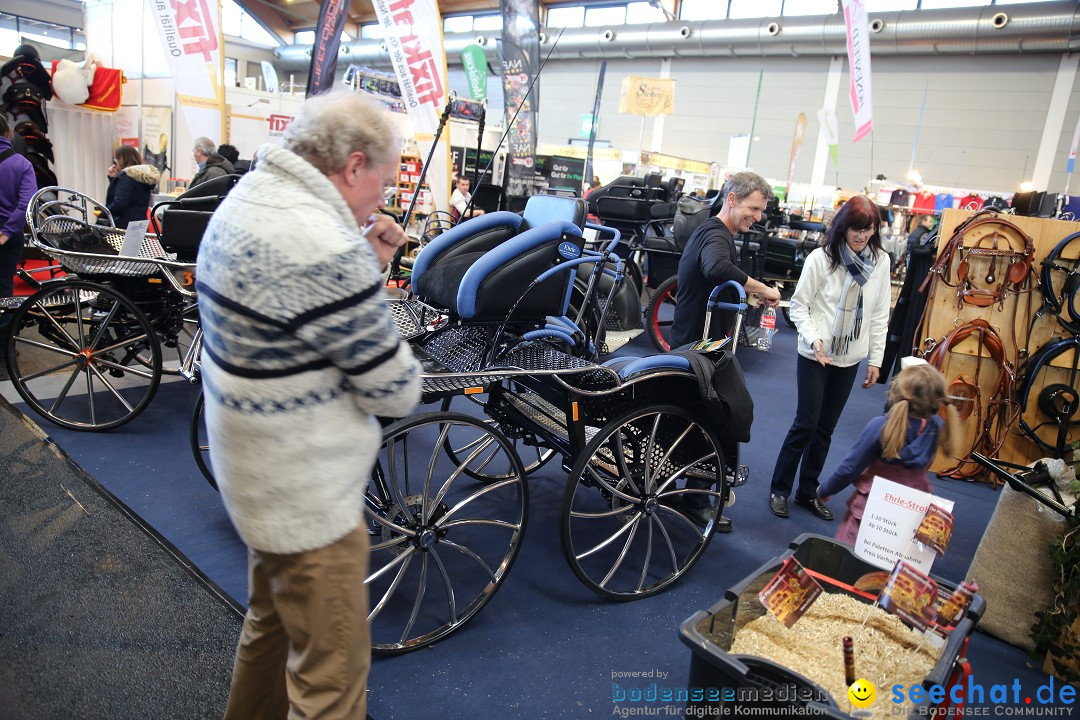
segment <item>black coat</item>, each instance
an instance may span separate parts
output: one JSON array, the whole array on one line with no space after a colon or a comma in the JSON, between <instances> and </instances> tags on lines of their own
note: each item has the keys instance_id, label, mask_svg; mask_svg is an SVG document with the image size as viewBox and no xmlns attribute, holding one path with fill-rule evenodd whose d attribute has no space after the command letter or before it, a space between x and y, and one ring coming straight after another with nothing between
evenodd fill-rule
<instances>
[{"instance_id":1,"label":"black coat","mask_svg":"<svg viewBox=\"0 0 1080 720\"><path fill-rule=\"evenodd\" d=\"M156 187L160 173L155 167L148 165L136 165L124 169L115 177L110 179L106 197L106 205L112 215L117 228L126 228L131 221L146 219L151 197Z\"/></svg>"}]
</instances>

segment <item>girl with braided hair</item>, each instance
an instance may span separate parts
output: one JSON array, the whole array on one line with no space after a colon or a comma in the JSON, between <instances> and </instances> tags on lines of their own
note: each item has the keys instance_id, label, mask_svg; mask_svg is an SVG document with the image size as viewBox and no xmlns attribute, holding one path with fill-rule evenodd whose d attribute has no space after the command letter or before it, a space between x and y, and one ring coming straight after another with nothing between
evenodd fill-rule
<instances>
[{"instance_id":1,"label":"girl with braided hair","mask_svg":"<svg viewBox=\"0 0 1080 720\"><path fill-rule=\"evenodd\" d=\"M855 491L848 500L847 511L836 536L837 540L853 544L857 537L860 523L874 477L879 476L923 492L931 492L928 470L940 449L952 457L960 453L959 420L955 410L947 401L945 378L940 371L923 361L916 361L894 377L889 388L887 412L869 422L836 472L818 488L818 496L823 501L851 484L855 484Z\"/></svg>"}]
</instances>

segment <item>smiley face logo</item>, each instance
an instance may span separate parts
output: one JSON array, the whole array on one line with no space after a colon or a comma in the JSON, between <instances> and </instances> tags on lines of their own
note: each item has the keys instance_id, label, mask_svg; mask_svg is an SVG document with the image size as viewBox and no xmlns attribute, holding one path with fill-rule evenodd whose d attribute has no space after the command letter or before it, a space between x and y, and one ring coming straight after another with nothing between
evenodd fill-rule
<instances>
[{"instance_id":1,"label":"smiley face logo","mask_svg":"<svg viewBox=\"0 0 1080 720\"><path fill-rule=\"evenodd\" d=\"M864 678L860 678L849 687L848 696L851 703L854 707L861 708L869 707L874 701L876 697L876 689L874 685Z\"/></svg>"}]
</instances>

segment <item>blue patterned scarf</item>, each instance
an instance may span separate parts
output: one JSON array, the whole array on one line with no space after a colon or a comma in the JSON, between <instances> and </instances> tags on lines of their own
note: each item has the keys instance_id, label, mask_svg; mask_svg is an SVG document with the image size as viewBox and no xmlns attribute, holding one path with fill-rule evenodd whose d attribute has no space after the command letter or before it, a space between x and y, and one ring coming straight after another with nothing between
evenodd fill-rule
<instances>
[{"instance_id":1,"label":"blue patterned scarf","mask_svg":"<svg viewBox=\"0 0 1080 720\"><path fill-rule=\"evenodd\" d=\"M847 355L851 342L861 334L863 314L863 303L862 288L869 279L875 266L873 252L868 244L858 255L844 242L840 247L842 261L849 274L849 279L842 292L832 327L831 356Z\"/></svg>"}]
</instances>

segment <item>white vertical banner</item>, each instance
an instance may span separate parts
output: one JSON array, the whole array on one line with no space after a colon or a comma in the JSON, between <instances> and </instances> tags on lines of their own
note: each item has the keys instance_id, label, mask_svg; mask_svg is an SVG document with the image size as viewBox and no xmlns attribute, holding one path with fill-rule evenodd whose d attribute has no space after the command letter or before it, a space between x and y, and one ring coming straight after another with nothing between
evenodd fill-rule
<instances>
[{"instance_id":1,"label":"white vertical banner","mask_svg":"<svg viewBox=\"0 0 1080 720\"><path fill-rule=\"evenodd\" d=\"M1077 155L1078 145L1080 145L1080 118L1078 120L1072 140L1071 146L1067 161L1066 172L1071 175L1075 169L1075 164Z\"/></svg>"},{"instance_id":2,"label":"white vertical banner","mask_svg":"<svg viewBox=\"0 0 1080 720\"><path fill-rule=\"evenodd\" d=\"M842 0L846 28L850 83L849 93L852 109L855 119L854 143L872 131L872 122L871 64L867 15L863 0Z\"/></svg>"},{"instance_id":3,"label":"white vertical banner","mask_svg":"<svg viewBox=\"0 0 1080 720\"><path fill-rule=\"evenodd\" d=\"M372 4L385 33L384 41L395 71L405 105L424 159L430 152L442 113L448 97L446 60L443 46L442 21L436 0L373 0ZM448 209L450 177L448 128L444 128L436 150L431 157L425 180L432 190L432 202L436 210Z\"/></svg>"},{"instance_id":4,"label":"white vertical banner","mask_svg":"<svg viewBox=\"0 0 1080 720\"><path fill-rule=\"evenodd\" d=\"M220 14L217 0L146 0L158 29L161 43L167 57L177 99L192 137L206 136L220 143L226 142L222 132L224 108L220 37Z\"/></svg>"}]
</instances>

